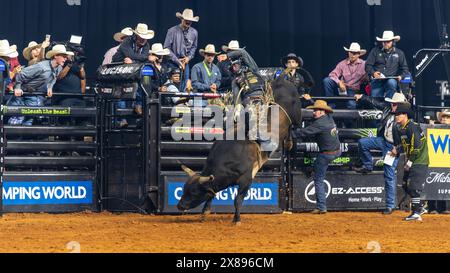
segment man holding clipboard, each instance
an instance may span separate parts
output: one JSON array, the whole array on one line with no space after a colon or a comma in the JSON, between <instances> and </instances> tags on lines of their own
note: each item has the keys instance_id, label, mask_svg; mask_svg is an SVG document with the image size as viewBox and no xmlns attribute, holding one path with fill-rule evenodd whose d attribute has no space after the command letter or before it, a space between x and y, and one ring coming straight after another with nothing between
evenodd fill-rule
<instances>
[{"instance_id":1,"label":"man holding clipboard","mask_svg":"<svg viewBox=\"0 0 450 273\"><path fill-rule=\"evenodd\" d=\"M410 74L405 56L402 50L395 47L395 43L400 40L400 36L395 36L392 31L384 31L382 38L376 37L377 41L382 42L382 47L376 47L372 49L366 61L366 71L371 79L372 79L371 84L372 89L371 94L372 97L382 97L391 98L397 90L399 85L398 84L404 77Z\"/></svg>"}]
</instances>

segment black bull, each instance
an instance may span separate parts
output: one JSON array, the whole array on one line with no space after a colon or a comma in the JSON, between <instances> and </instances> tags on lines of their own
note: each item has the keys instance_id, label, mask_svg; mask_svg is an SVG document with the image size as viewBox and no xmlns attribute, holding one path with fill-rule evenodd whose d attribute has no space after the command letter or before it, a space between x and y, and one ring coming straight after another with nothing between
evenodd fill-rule
<instances>
[{"instance_id":1,"label":"black bull","mask_svg":"<svg viewBox=\"0 0 450 273\"><path fill-rule=\"evenodd\" d=\"M255 141L245 140L233 140L231 141L216 141L213 146L209 154L203 170L200 175L185 166L182 166L183 170L189 175L189 179L185 185L183 194L177 206L179 210L185 211L196 207L206 201L202 212L204 216L210 212L211 202L217 193L231 186L238 185L238 191L234 201L235 211L233 222L240 223L240 210L244 199L256 174L267 161L270 155L269 152L262 152L259 146ZM282 79L278 79L272 83L273 96L276 103L282 107L285 111L279 110L279 118L278 139L280 144L287 142L291 144L287 149L292 148L292 143L289 139L289 131L291 125L298 126L301 124L301 107L300 98L295 87L289 82Z\"/></svg>"}]
</instances>

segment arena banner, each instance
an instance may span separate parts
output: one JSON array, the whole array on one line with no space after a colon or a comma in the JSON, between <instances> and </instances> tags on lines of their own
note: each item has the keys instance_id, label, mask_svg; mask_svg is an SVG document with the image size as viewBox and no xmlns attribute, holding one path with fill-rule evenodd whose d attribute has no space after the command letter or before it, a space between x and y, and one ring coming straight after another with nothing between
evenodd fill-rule
<instances>
[{"instance_id":1,"label":"arena banner","mask_svg":"<svg viewBox=\"0 0 450 273\"><path fill-rule=\"evenodd\" d=\"M450 168L450 129L437 129L427 128L427 140L430 163L429 166L431 168Z\"/></svg>"},{"instance_id":2,"label":"arena banner","mask_svg":"<svg viewBox=\"0 0 450 273\"><path fill-rule=\"evenodd\" d=\"M328 210L363 210L382 209L385 205L385 199L384 180L382 172L376 172L369 174L363 175L352 172L328 172L325 181L325 188L327 199L327 206ZM293 186L292 205L294 211L308 211L316 208L316 202L314 182L313 178L307 176L303 173L299 172L293 172Z\"/></svg>"},{"instance_id":3,"label":"arena banner","mask_svg":"<svg viewBox=\"0 0 450 273\"><path fill-rule=\"evenodd\" d=\"M11 182L5 181L3 184L3 205L6 206L29 205L53 205L76 204L91 204L93 201L93 181L74 181L52 182Z\"/></svg>"},{"instance_id":4,"label":"arena banner","mask_svg":"<svg viewBox=\"0 0 450 273\"><path fill-rule=\"evenodd\" d=\"M279 213L281 210L279 205L281 201L279 176L262 174L262 175L256 177L244 200L242 210L243 213ZM181 175L167 175L163 176L162 180L164 184L164 188L161 205L163 205L162 210L165 213L181 213L176 207L183 193L183 188L188 176ZM231 187L219 192L218 192L212 202L212 213L234 213L234 201L237 194L238 187ZM200 213L203 207L203 204L195 209L189 211L189 213Z\"/></svg>"},{"instance_id":5,"label":"arena banner","mask_svg":"<svg viewBox=\"0 0 450 273\"><path fill-rule=\"evenodd\" d=\"M422 197L423 200L450 200L450 169L446 168L430 168L429 173L426 179L424 191Z\"/></svg>"},{"instance_id":6,"label":"arena banner","mask_svg":"<svg viewBox=\"0 0 450 273\"><path fill-rule=\"evenodd\" d=\"M84 211L87 210L94 211L98 211L97 188L94 174L90 173L80 174L61 174L55 173L39 174L25 173L21 174L17 173L7 173L4 177L4 181L2 190L3 208L4 212L53 212L58 213Z\"/></svg>"}]
</instances>

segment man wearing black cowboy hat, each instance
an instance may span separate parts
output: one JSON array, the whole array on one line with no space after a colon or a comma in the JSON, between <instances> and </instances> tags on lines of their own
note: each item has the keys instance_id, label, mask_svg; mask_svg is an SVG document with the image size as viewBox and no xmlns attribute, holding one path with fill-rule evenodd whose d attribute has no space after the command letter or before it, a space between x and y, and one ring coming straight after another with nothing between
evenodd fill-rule
<instances>
[{"instance_id":1,"label":"man wearing black cowboy hat","mask_svg":"<svg viewBox=\"0 0 450 273\"><path fill-rule=\"evenodd\" d=\"M410 221L422 221L421 215L423 206L424 205L420 198L428 173L428 169L429 161L427 141L426 135L422 131L420 126L407 117L412 114L410 105L404 103L402 104L398 104L396 111L394 112L396 122L399 126L398 132L401 139L401 144L394 148L392 153L398 154L402 147L406 155L403 180L405 184L404 187L411 198L412 206L411 205L412 213L403 220Z\"/></svg>"},{"instance_id":2,"label":"man wearing black cowboy hat","mask_svg":"<svg viewBox=\"0 0 450 273\"><path fill-rule=\"evenodd\" d=\"M302 95L310 92L307 89L314 87L315 83L313 78L310 73L303 68L303 58L299 57L294 53L290 53L281 59L281 63L286 68L280 76L281 77L295 85L298 91L299 95Z\"/></svg>"}]
</instances>

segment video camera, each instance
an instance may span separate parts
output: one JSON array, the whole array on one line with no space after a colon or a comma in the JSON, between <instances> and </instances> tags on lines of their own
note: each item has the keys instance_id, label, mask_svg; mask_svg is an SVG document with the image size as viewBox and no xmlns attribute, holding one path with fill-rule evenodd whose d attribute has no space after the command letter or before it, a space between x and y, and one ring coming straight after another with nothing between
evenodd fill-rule
<instances>
[{"instance_id":1,"label":"video camera","mask_svg":"<svg viewBox=\"0 0 450 273\"><path fill-rule=\"evenodd\" d=\"M72 51L74 54L74 62L80 64L80 65L84 64L87 59L85 55L85 49L83 45L81 45L82 36L78 36L72 35L70 40L61 42L53 41L50 48L58 44L63 44L66 48L68 51Z\"/></svg>"}]
</instances>

